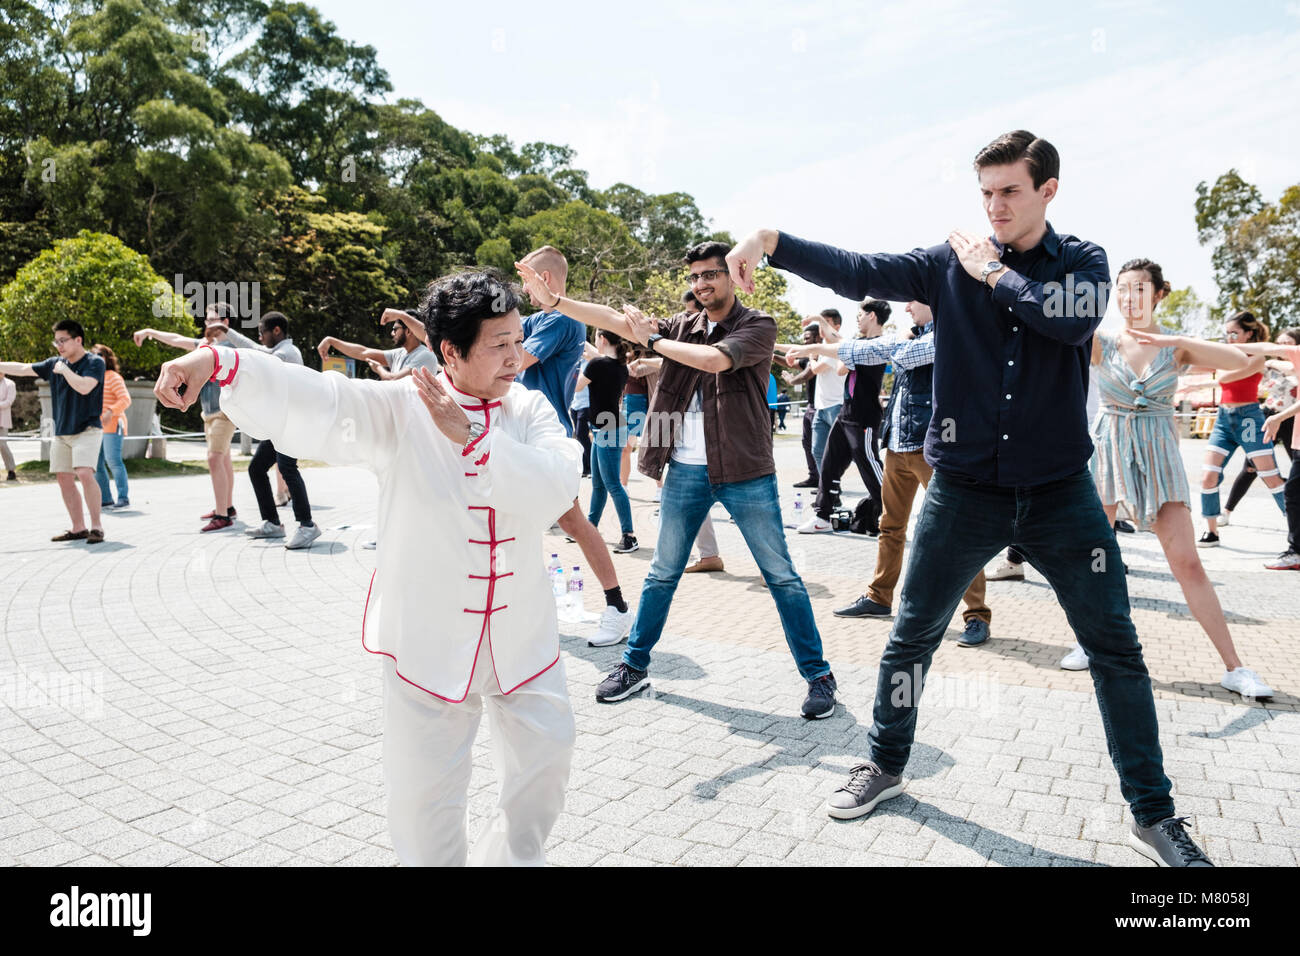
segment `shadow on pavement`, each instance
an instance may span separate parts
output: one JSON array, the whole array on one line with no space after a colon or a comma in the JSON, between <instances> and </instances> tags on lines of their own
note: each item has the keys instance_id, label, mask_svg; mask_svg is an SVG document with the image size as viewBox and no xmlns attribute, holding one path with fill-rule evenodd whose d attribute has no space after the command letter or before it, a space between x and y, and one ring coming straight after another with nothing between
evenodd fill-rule
<instances>
[{"instance_id":1,"label":"shadow on pavement","mask_svg":"<svg viewBox=\"0 0 1300 956\"><path fill-rule=\"evenodd\" d=\"M944 811L932 805L915 799L905 792L901 797L882 804L865 819L868 823L875 816L895 816L914 821L957 844L973 848L981 836L988 835L984 848L976 850L987 858L992 852L1000 850L1026 858L1025 866L1049 865L1054 861L1087 867L1103 866L1093 861L1054 852L1046 851L997 831L988 829L970 821ZM842 825L852 825L862 822L863 818L835 822Z\"/></svg>"}]
</instances>

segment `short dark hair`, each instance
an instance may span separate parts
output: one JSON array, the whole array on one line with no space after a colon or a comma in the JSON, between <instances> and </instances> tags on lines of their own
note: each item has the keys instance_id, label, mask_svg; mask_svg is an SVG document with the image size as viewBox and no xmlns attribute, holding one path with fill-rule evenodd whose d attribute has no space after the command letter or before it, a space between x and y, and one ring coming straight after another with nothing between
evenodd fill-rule
<instances>
[{"instance_id":1,"label":"short dark hair","mask_svg":"<svg viewBox=\"0 0 1300 956\"><path fill-rule=\"evenodd\" d=\"M498 270L489 268L452 274L434 280L428 285L418 310L425 327L430 347L441 362L444 358L440 345L445 341L461 356L465 357L478 337L482 320L500 317L520 308L520 293Z\"/></svg>"},{"instance_id":2,"label":"short dark hair","mask_svg":"<svg viewBox=\"0 0 1300 956\"><path fill-rule=\"evenodd\" d=\"M260 328L264 330L268 330L274 328L280 329L284 335L288 336L288 319L283 313L276 311L272 311L264 314L261 319Z\"/></svg>"},{"instance_id":3,"label":"short dark hair","mask_svg":"<svg viewBox=\"0 0 1300 956\"><path fill-rule=\"evenodd\" d=\"M810 332L816 335L821 336L821 331L820 324L817 322L811 322L802 329L804 333Z\"/></svg>"},{"instance_id":4,"label":"short dark hair","mask_svg":"<svg viewBox=\"0 0 1300 956\"><path fill-rule=\"evenodd\" d=\"M977 153L973 165L977 172L987 166L1011 165L1022 159L1026 160L1032 179L1034 189L1038 190L1047 179L1059 177L1059 154L1053 145L1025 130L1017 130L1004 134L987 145Z\"/></svg>"},{"instance_id":5,"label":"short dark hair","mask_svg":"<svg viewBox=\"0 0 1300 956\"><path fill-rule=\"evenodd\" d=\"M70 337L83 339L84 345L84 330L81 324L75 320L71 319L64 319L53 325L52 330L56 332L62 331L68 333Z\"/></svg>"},{"instance_id":6,"label":"short dark hair","mask_svg":"<svg viewBox=\"0 0 1300 956\"><path fill-rule=\"evenodd\" d=\"M834 327L839 328L842 324L842 318L841 313L836 309L832 308L822 309L819 314L823 317L829 319Z\"/></svg>"},{"instance_id":7,"label":"short dark hair","mask_svg":"<svg viewBox=\"0 0 1300 956\"><path fill-rule=\"evenodd\" d=\"M873 313L876 317L879 323L883 325L890 317L892 310L891 305L886 301L874 298L868 297L861 302L859 306L863 311Z\"/></svg>"},{"instance_id":8,"label":"short dark hair","mask_svg":"<svg viewBox=\"0 0 1300 956\"><path fill-rule=\"evenodd\" d=\"M682 297L682 304L689 306L693 306L697 311L701 308L698 300L693 291L687 290Z\"/></svg>"},{"instance_id":9,"label":"short dark hair","mask_svg":"<svg viewBox=\"0 0 1300 956\"><path fill-rule=\"evenodd\" d=\"M731 252L731 246L723 241L709 240L697 244L687 249L684 258L685 264L689 265L696 262L717 259L725 262L726 256Z\"/></svg>"},{"instance_id":10,"label":"short dark hair","mask_svg":"<svg viewBox=\"0 0 1300 956\"><path fill-rule=\"evenodd\" d=\"M205 317L210 316L229 323L230 319L234 317L234 308L225 301L218 301L209 304L205 310Z\"/></svg>"}]
</instances>

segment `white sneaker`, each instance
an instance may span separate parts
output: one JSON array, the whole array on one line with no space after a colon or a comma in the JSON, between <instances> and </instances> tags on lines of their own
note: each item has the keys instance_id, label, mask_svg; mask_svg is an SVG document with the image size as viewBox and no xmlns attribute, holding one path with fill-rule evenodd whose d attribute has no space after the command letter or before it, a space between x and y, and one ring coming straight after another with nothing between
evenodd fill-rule
<instances>
[{"instance_id":1,"label":"white sneaker","mask_svg":"<svg viewBox=\"0 0 1300 956\"><path fill-rule=\"evenodd\" d=\"M653 501L657 503L661 502L662 496L662 487L657 486L654 492Z\"/></svg>"},{"instance_id":2,"label":"white sneaker","mask_svg":"<svg viewBox=\"0 0 1300 956\"><path fill-rule=\"evenodd\" d=\"M620 643L629 633L634 618L633 609L630 605L627 612L620 612L613 605L607 605L601 616L598 630L588 641L589 646L598 647L611 646Z\"/></svg>"},{"instance_id":3,"label":"white sneaker","mask_svg":"<svg viewBox=\"0 0 1300 956\"><path fill-rule=\"evenodd\" d=\"M1231 511L1225 510L1218 516L1217 524L1221 527L1229 526L1230 524Z\"/></svg>"},{"instance_id":4,"label":"white sneaker","mask_svg":"<svg viewBox=\"0 0 1300 956\"><path fill-rule=\"evenodd\" d=\"M1064 670L1078 671L1087 670L1090 665L1089 659L1080 645L1076 643L1074 649L1067 654L1061 661L1059 666Z\"/></svg>"},{"instance_id":5,"label":"white sneaker","mask_svg":"<svg viewBox=\"0 0 1300 956\"><path fill-rule=\"evenodd\" d=\"M1023 581L1025 577L1023 564L1015 564L1003 559L994 571L986 574L986 580L990 581L1009 580L1016 580Z\"/></svg>"},{"instance_id":6,"label":"white sneaker","mask_svg":"<svg viewBox=\"0 0 1300 956\"><path fill-rule=\"evenodd\" d=\"M361 546L363 550L377 550L377 541L367 541L369 542L364 542Z\"/></svg>"},{"instance_id":7,"label":"white sneaker","mask_svg":"<svg viewBox=\"0 0 1300 956\"><path fill-rule=\"evenodd\" d=\"M1234 670L1226 671L1221 681L1221 686L1240 695L1245 699L1250 699L1273 696L1273 690L1253 671L1244 667L1239 667Z\"/></svg>"},{"instance_id":8,"label":"white sneaker","mask_svg":"<svg viewBox=\"0 0 1300 956\"><path fill-rule=\"evenodd\" d=\"M259 539L274 538L282 538L286 535L283 525L268 521L264 521L261 525L247 529L245 533L251 537Z\"/></svg>"},{"instance_id":9,"label":"white sneaker","mask_svg":"<svg viewBox=\"0 0 1300 956\"><path fill-rule=\"evenodd\" d=\"M814 513L802 524L797 527L797 532L803 534L824 533L832 530L829 522L822 519Z\"/></svg>"},{"instance_id":10,"label":"white sneaker","mask_svg":"<svg viewBox=\"0 0 1300 956\"><path fill-rule=\"evenodd\" d=\"M285 546L288 550L306 549L310 548L314 541L320 537L321 531L318 525L300 525L294 536Z\"/></svg>"}]
</instances>

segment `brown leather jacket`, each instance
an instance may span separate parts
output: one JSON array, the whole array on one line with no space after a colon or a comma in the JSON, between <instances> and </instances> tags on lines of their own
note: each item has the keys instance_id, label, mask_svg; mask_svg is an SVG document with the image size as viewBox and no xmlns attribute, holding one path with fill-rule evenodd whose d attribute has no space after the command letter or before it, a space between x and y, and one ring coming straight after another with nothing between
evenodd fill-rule
<instances>
[{"instance_id":1,"label":"brown leather jacket","mask_svg":"<svg viewBox=\"0 0 1300 956\"><path fill-rule=\"evenodd\" d=\"M730 312L708 333L708 313L683 313L659 321L659 334L682 342L713 345L729 357L733 366L725 372L712 374L666 359L652 398L638 457L639 471L658 480L671 457L687 409L696 390L701 388L708 473L711 483L739 482L775 473L767 393L768 380L777 332L775 321L767 314L746 306L736 299Z\"/></svg>"}]
</instances>

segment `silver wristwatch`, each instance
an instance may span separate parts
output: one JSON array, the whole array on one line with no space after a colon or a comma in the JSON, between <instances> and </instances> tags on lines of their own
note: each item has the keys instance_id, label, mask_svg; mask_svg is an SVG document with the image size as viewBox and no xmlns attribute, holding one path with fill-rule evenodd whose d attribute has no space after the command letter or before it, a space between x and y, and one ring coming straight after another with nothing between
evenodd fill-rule
<instances>
[{"instance_id":1,"label":"silver wristwatch","mask_svg":"<svg viewBox=\"0 0 1300 956\"><path fill-rule=\"evenodd\" d=\"M989 276L1006 268L1005 264L998 260L990 260L984 265L980 276L980 280L983 284L987 284L987 280Z\"/></svg>"},{"instance_id":2,"label":"silver wristwatch","mask_svg":"<svg viewBox=\"0 0 1300 956\"><path fill-rule=\"evenodd\" d=\"M469 430L469 437L463 447L463 451L468 450L473 443L479 439L486 431L484 424L471 421L468 426Z\"/></svg>"}]
</instances>

